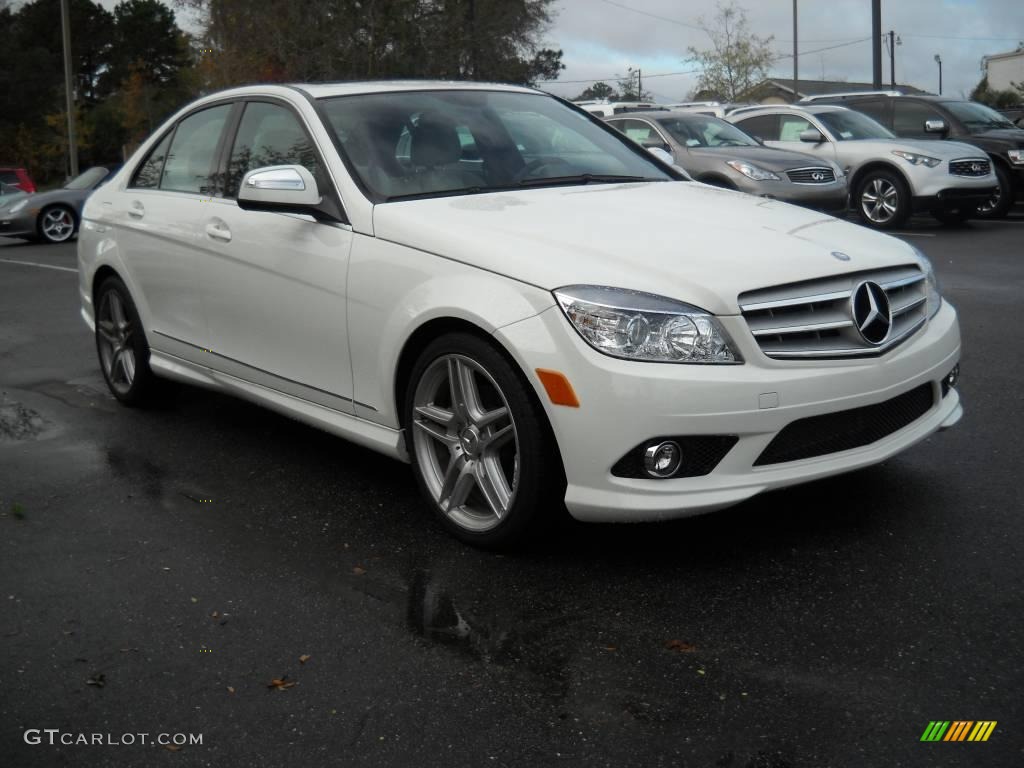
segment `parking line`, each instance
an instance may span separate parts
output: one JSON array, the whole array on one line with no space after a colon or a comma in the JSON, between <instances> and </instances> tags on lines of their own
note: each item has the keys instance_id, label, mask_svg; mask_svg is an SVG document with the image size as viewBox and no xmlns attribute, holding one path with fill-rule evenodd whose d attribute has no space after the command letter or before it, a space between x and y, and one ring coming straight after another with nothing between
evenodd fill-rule
<instances>
[{"instance_id":1,"label":"parking line","mask_svg":"<svg viewBox=\"0 0 1024 768\"><path fill-rule=\"evenodd\" d=\"M52 265L6 259L0 259L0 262L5 263L43 268L77 273L79 270L70 268Z\"/></svg>"}]
</instances>

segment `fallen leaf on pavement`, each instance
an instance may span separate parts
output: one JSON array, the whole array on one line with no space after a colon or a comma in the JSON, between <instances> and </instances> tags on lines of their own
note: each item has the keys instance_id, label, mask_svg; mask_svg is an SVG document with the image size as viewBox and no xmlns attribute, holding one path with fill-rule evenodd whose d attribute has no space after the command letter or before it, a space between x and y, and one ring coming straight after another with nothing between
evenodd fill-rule
<instances>
[{"instance_id":1,"label":"fallen leaf on pavement","mask_svg":"<svg viewBox=\"0 0 1024 768\"><path fill-rule=\"evenodd\" d=\"M355 566L352 570L352 574L359 576L363 575L367 572L363 567L359 566Z\"/></svg>"},{"instance_id":2,"label":"fallen leaf on pavement","mask_svg":"<svg viewBox=\"0 0 1024 768\"><path fill-rule=\"evenodd\" d=\"M304 664L312 657L308 654L304 654L299 657L299 659L300 663Z\"/></svg>"},{"instance_id":3,"label":"fallen leaf on pavement","mask_svg":"<svg viewBox=\"0 0 1024 768\"><path fill-rule=\"evenodd\" d=\"M235 694L236 691L234 687L228 685L227 690L230 694Z\"/></svg>"},{"instance_id":4,"label":"fallen leaf on pavement","mask_svg":"<svg viewBox=\"0 0 1024 768\"><path fill-rule=\"evenodd\" d=\"M170 744L166 744L162 746L165 749L172 752L179 752L181 749L181 747L176 745Z\"/></svg>"},{"instance_id":5,"label":"fallen leaf on pavement","mask_svg":"<svg viewBox=\"0 0 1024 768\"><path fill-rule=\"evenodd\" d=\"M217 619L220 617L220 613L217 611L213 611L209 616L213 619Z\"/></svg>"},{"instance_id":6,"label":"fallen leaf on pavement","mask_svg":"<svg viewBox=\"0 0 1024 768\"><path fill-rule=\"evenodd\" d=\"M695 645L678 640L670 640L665 645L666 649L679 652L690 653L694 652L698 649Z\"/></svg>"},{"instance_id":7,"label":"fallen leaf on pavement","mask_svg":"<svg viewBox=\"0 0 1024 768\"><path fill-rule=\"evenodd\" d=\"M297 682L289 681L287 679L287 675L282 677L273 679L267 687L281 691L287 690L297 685Z\"/></svg>"},{"instance_id":8,"label":"fallen leaf on pavement","mask_svg":"<svg viewBox=\"0 0 1024 768\"><path fill-rule=\"evenodd\" d=\"M91 686L100 687L105 687L105 674L99 674L91 677L86 680L86 684Z\"/></svg>"}]
</instances>

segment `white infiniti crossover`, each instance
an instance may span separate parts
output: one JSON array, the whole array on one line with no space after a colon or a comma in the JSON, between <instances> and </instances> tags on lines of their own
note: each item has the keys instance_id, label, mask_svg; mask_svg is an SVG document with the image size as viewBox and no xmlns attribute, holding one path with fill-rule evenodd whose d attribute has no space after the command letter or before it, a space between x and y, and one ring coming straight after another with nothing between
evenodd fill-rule
<instances>
[{"instance_id":1,"label":"white infiniti crossover","mask_svg":"<svg viewBox=\"0 0 1024 768\"><path fill-rule=\"evenodd\" d=\"M902 241L808 210L690 182L600 121L552 97L525 88L477 84L392 82L238 88L200 99L171 118L85 206L78 248L82 315L94 332L103 374L116 398L132 406L157 395L157 376L229 391L411 464L419 486L445 527L463 539L482 546L505 546L548 519L561 502L582 521L627 521L678 517L728 506L765 491L877 463L961 418L956 388L960 343L956 310L941 299L927 258Z\"/></svg>"}]
</instances>

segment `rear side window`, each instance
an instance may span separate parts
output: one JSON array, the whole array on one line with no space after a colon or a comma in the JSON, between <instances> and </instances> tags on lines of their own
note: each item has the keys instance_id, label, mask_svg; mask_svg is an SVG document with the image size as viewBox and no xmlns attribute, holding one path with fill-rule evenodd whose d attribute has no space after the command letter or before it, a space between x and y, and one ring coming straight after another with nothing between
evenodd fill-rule
<instances>
[{"instance_id":1,"label":"rear side window","mask_svg":"<svg viewBox=\"0 0 1024 768\"><path fill-rule=\"evenodd\" d=\"M278 165L299 165L307 169L317 180L319 185L323 185L318 160L311 141L297 117L288 109L279 105L261 102L250 102L246 106L235 140L227 170L226 197L236 198L242 177L248 172L257 168Z\"/></svg>"},{"instance_id":2,"label":"rear side window","mask_svg":"<svg viewBox=\"0 0 1024 768\"><path fill-rule=\"evenodd\" d=\"M137 169L131 181L130 186L135 188L152 189L158 189L171 138L173 132L169 132L148 155L146 159Z\"/></svg>"},{"instance_id":3,"label":"rear side window","mask_svg":"<svg viewBox=\"0 0 1024 768\"><path fill-rule=\"evenodd\" d=\"M779 140L778 123L778 115L760 115L737 121L736 124L747 134L764 141L772 141Z\"/></svg>"},{"instance_id":4,"label":"rear side window","mask_svg":"<svg viewBox=\"0 0 1024 768\"><path fill-rule=\"evenodd\" d=\"M220 137L231 107L226 104L200 111L191 115L178 124L164 166L160 189L165 190L201 194L211 194L213 189L212 180L213 164Z\"/></svg>"},{"instance_id":5,"label":"rear side window","mask_svg":"<svg viewBox=\"0 0 1024 768\"><path fill-rule=\"evenodd\" d=\"M889 119L886 100L881 99L866 99L851 102L848 106L872 118L884 126L889 124Z\"/></svg>"}]
</instances>

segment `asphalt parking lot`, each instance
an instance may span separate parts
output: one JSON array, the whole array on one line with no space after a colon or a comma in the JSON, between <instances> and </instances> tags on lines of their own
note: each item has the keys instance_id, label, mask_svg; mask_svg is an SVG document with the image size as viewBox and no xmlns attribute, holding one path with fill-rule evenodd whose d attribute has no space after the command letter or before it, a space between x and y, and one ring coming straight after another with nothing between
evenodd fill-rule
<instances>
[{"instance_id":1,"label":"asphalt parking lot","mask_svg":"<svg viewBox=\"0 0 1024 768\"><path fill-rule=\"evenodd\" d=\"M726 766L732 768L822 768L829 766L1010 766L1024 764L1024 518L1019 487L1024 429L1024 326L1019 321L1024 293L1024 205L1007 220L948 230L922 217L901 234L933 258L946 296L962 314L964 421L879 467L754 500L731 510L667 525L567 526L522 554L502 557L469 549L442 533L426 515L407 467L247 403L184 386L159 410L125 410L106 393L89 334L78 314L74 245L41 246L0 239L0 758L9 766L407 766ZM202 744L48 745L25 744L25 729L54 729L73 734L202 734ZM921 743L921 734L932 720L993 720L999 723L986 743Z\"/></svg>"}]
</instances>

